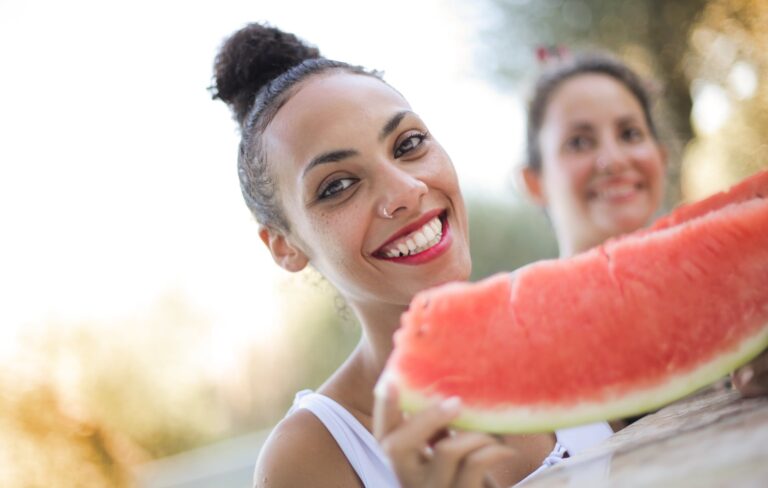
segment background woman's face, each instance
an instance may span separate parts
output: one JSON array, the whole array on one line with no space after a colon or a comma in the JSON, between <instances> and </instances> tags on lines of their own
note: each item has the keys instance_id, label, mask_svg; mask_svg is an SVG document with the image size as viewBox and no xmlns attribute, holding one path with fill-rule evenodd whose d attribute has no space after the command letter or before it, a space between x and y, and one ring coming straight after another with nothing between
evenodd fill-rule
<instances>
[{"instance_id":1,"label":"background woman's face","mask_svg":"<svg viewBox=\"0 0 768 488\"><path fill-rule=\"evenodd\" d=\"M466 212L453 165L444 150L429 134L425 125L400 94L377 78L340 72L310 77L303 82L271 122L264 136L268 163L275 177L280 200L291 226L289 238L309 259L311 263L351 301L382 301L407 305L416 291L452 280L467 279L470 265ZM413 251L409 259L394 259L386 254L417 234L434 235L425 227L439 228L446 238L433 237ZM381 208L386 208L393 218L382 216Z\"/></svg>"},{"instance_id":2,"label":"background woman's face","mask_svg":"<svg viewBox=\"0 0 768 488\"><path fill-rule=\"evenodd\" d=\"M663 152L650 130L640 103L622 83L607 75L599 74L582 74L565 81L552 95L545 112L539 139L542 157L541 181L544 197L559 238L568 235L576 243L590 247L610 237L635 230L647 224L660 205L663 194L665 161Z\"/></svg>"}]
</instances>

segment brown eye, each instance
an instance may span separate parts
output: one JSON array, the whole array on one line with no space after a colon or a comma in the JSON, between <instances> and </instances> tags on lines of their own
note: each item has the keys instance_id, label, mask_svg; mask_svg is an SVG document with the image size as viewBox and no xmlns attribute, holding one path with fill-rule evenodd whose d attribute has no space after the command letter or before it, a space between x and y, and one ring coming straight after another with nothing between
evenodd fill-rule
<instances>
[{"instance_id":1,"label":"brown eye","mask_svg":"<svg viewBox=\"0 0 768 488\"><path fill-rule=\"evenodd\" d=\"M570 138L566 141L566 147L570 150L577 152L587 150L593 147L593 141L589 138L585 136L581 135L577 135Z\"/></svg>"},{"instance_id":2,"label":"brown eye","mask_svg":"<svg viewBox=\"0 0 768 488\"><path fill-rule=\"evenodd\" d=\"M322 187L317 199L321 200L334 197L355 184L358 180L355 178L340 178L331 181Z\"/></svg>"},{"instance_id":3,"label":"brown eye","mask_svg":"<svg viewBox=\"0 0 768 488\"><path fill-rule=\"evenodd\" d=\"M399 158L420 146L425 139L427 134L421 133L416 133L411 135L402 141L397 147L394 152L394 157Z\"/></svg>"},{"instance_id":4,"label":"brown eye","mask_svg":"<svg viewBox=\"0 0 768 488\"><path fill-rule=\"evenodd\" d=\"M621 137L624 141L629 142L638 142L643 140L644 133L640 129L636 128L627 128L622 131Z\"/></svg>"}]
</instances>

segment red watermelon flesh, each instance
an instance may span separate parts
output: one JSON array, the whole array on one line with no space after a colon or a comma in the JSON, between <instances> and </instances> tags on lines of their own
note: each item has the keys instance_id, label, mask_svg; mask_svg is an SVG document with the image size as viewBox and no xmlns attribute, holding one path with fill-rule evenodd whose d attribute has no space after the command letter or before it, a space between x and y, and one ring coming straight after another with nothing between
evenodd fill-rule
<instances>
[{"instance_id":1,"label":"red watermelon flesh","mask_svg":"<svg viewBox=\"0 0 768 488\"><path fill-rule=\"evenodd\" d=\"M698 202L680 206L666 216L659 219L647 230L638 232L642 233L674 226L693 218L701 216L730 204L738 203L755 198L768 198L768 171L764 171L754 175L731 188L727 191L718 193Z\"/></svg>"},{"instance_id":2,"label":"red watermelon flesh","mask_svg":"<svg viewBox=\"0 0 768 488\"><path fill-rule=\"evenodd\" d=\"M757 355L768 346L768 199L762 198L768 185L765 172L752 179L761 181L761 187L726 193L684 208L684 216L672 216L656 229L626 236L570 259L541 261L507 274L499 274L477 283L453 283L420 293L414 299L395 337L395 349L382 376L397 385L404 410L418 410L437 399L460 395L465 407L455 426L494 432L536 432L641 413L675 400L714 381Z\"/></svg>"}]
</instances>

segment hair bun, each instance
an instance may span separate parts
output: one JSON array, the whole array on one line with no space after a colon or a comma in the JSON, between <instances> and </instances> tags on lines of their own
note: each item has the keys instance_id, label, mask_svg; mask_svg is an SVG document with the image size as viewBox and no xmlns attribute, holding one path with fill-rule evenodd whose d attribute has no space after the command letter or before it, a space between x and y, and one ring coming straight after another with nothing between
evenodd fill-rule
<instances>
[{"instance_id":1,"label":"hair bun","mask_svg":"<svg viewBox=\"0 0 768 488\"><path fill-rule=\"evenodd\" d=\"M223 44L214 60L214 85L210 88L214 99L220 99L228 104L238 122L242 125L259 90L270 81L289 69L308 59L321 57L318 49L305 43L294 35L266 25L251 23L231 35Z\"/></svg>"}]
</instances>

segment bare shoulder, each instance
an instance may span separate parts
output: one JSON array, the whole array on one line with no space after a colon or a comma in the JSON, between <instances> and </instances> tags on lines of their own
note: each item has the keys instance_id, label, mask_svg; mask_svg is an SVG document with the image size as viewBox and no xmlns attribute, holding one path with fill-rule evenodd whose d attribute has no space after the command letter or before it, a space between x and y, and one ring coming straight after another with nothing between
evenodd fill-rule
<instances>
[{"instance_id":1,"label":"bare shoulder","mask_svg":"<svg viewBox=\"0 0 768 488\"><path fill-rule=\"evenodd\" d=\"M319 420L308 410L298 410L281 421L273 430L260 452L254 475L254 487L259 488L273 488L304 486L323 487L349 487L360 488L362 484L333 437Z\"/></svg>"}]
</instances>

